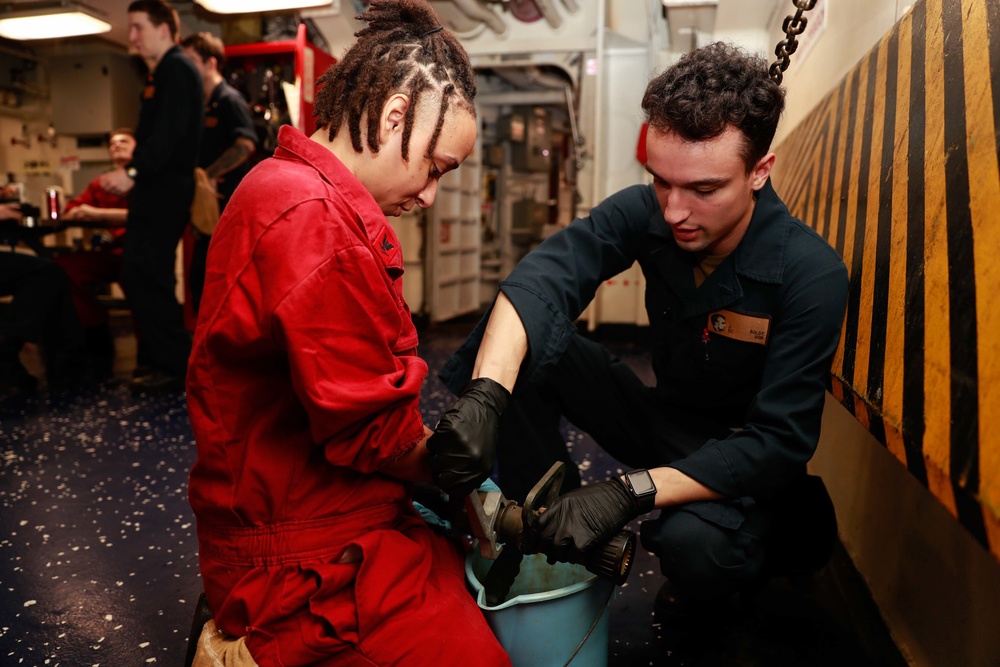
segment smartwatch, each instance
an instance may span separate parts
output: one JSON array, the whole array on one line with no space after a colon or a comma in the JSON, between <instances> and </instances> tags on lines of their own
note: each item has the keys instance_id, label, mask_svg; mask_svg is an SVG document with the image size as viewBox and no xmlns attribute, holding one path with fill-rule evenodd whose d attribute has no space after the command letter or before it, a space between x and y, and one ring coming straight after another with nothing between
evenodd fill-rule
<instances>
[{"instance_id":1,"label":"smartwatch","mask_svg":"<svg viewBox=\"0 0 1000 667\"><path fill-rule=\"evenodd\" d=\"M125 172L127 176L133 180L137 178L138 171L135 167L130 165L126 167Z\"/></svg>"},{"instance_id":2,"label":"smartwatch","mask_svg":"<svg viewBox=\"0 0 1000 667\"><path fill-rule=\"evenodd\" d=\"M641 513L646 513L652 511L655 507L655 497L657 489L649 471L645 469L641 469L633 471L624 474L627 487L635 499Z\"/></svg>"}]
</instances>

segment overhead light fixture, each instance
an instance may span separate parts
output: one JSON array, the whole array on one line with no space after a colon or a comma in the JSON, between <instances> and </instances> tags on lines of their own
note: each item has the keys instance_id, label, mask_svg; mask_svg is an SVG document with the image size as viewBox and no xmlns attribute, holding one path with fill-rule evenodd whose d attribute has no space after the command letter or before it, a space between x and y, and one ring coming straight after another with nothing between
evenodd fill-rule
<instances>
[{"instance_id":1,"label":"overhead light fixture","mask_svg":"<svg viewBox=\"0 0 1000 667\"><path fill-rule=\"evenodd\" d=\"M332 0L196 0L194 1L208 11L219 14L231 14L279 11L323 7L330 7Z\"/></svg>"},{"instance_id":2,"label":"overhead light fixture","mask_svg":"<svg viewBox=\"0 0 1000 667\"><path fill-rule=\"evenodd\" d=\"M7 6L17 10L6 13L0 21L0 36L14 40L26 40L49 39L98 34L110 31L111 25L97 17L101 12L78 2L30 2Z\"/></svg>"}]
</instances>

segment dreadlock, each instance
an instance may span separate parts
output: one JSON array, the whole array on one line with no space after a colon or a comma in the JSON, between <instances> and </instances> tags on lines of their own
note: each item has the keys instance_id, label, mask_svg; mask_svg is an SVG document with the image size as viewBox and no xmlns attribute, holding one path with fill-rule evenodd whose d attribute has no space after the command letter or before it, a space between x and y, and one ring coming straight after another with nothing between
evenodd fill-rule
<instances>
[{"instance_id":1,"label":"dreadlock","mask_svg":"<svg viewBox=\"0 0 1000 667\"><path fill-rule=\"evenodd\" d=\"M405 117L402 141L402 158L408 161L408 147L417 107L424 94L440 94L441 100L436 127L429 146L427 158L433 153L443 125L445 114L453 102L475 116L473 101L476 93L475 75L467 53L451 32L441 29L438 17L424 0L372 0L370 8L357 17L369 25L355 34L357 40L338 63L330 67L319 80L314 114L320 127L327 127L331 141L346 120L353 147L358 152L362 152L361 119L367 122L367 146L374 152L378 152L378 122L383 106L391 95L401 93L408 95L411 101Z\"/></svg>"}]
</instances>

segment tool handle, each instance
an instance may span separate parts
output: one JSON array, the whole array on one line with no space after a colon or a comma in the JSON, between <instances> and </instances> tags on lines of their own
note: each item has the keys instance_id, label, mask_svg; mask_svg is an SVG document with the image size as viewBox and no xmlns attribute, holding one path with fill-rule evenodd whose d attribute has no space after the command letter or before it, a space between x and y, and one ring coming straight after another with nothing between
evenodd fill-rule
<instances>
[{"instance_id":1,"label":"tool handle","mask_svg":"<svg viewBox=\"0 0 1000 667\"><path fill-rule=\"evenodd\" d=\"M583 564L588 571L598 576L611 581L617 585L622 585L627 579L633 564L637 541L635 533L629 529L624 529L605 543L596 546L585 555Z\"/></svg>"}]
</instances>

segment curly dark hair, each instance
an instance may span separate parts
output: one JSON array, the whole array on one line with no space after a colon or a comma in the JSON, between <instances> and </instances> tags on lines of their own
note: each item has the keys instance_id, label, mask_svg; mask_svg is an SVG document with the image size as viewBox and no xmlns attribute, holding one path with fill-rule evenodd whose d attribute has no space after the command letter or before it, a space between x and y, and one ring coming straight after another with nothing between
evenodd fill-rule
<instances>
[{"instance_id":1,"label":"curly dark hair","mask_svg":"<svg viewBox=\"0 0 1000 667\"><path fill-rule=\"evenodd\" d=\"M409 95L410 101L404 124L402 155L408 161L408 148L415 115L421 96L427 93L441 96L437 125L428 149L428 157L433 153L448 109L453 103L475 116L474 98L477 92L474 71L466 52L454 35L442 28L437 15L424 0L373 0L369 8L356 18L368 22L368 26L355 34L357 40L340 61L328 69L319 80L314 113L320 127L328 128L330 140L334 138L346 120L355 151L362 152L361 119L367 120L367 146L374 152L378 152L378 122L383 106L390 96L398 92Z\"/></svg>"},{"instance_id":2,"label":"curly dark hair","mask_svg":"<svg viewBox=\"0 0 1000 667\"><path fill-rule=\"evenodd\" d=\"M720 135L730 126L735 126L746 138L743 154L748 174L761 158L767 154L784 106L784 90L769 77L767 61L738 47L720 41L685 54L681 59L650 82L643 97L642 105L649 126L660 131L673 131L688 141L703 141Z\"/></svg>"}]
</instances>

